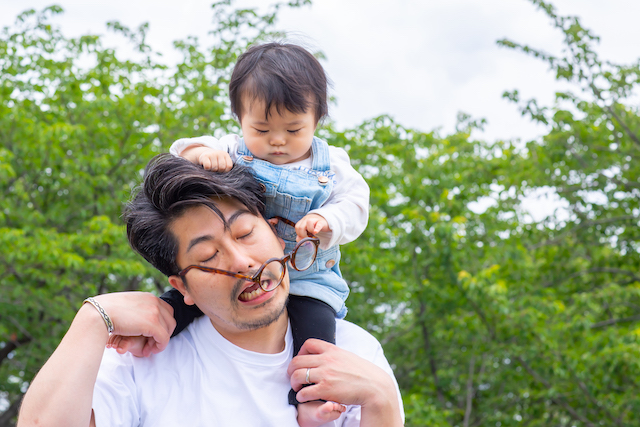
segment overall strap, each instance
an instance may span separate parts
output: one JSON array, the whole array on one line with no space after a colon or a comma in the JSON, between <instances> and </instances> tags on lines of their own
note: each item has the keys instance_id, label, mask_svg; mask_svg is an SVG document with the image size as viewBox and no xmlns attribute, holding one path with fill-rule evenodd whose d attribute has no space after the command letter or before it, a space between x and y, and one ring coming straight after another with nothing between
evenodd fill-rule
<instances>
[{"instance_id":1,"label":"overall strap","mask_svg":"<svg viewBox=\"0 0 640 427\"><path fill-rule=\"evenodd\" d=\"M244 138L240 138L239 141L238 148L238 152L239 156L250 155L248 156L253 156L253 155L248 149L245 143Z\"/></svg>"},{"instance_id":2,"label":"overall strap","mask_svg":"<svg viewBox=\"0 0 640 427\"><path fill-rule=\"evenodd\" d=\"M323 172L325 171L329 171L331 166L330 163L329 149L329 145L324 141L314 136L312 144L312 153L313 157L312 168L314 170Z\"/></svg>"}]
</instances>

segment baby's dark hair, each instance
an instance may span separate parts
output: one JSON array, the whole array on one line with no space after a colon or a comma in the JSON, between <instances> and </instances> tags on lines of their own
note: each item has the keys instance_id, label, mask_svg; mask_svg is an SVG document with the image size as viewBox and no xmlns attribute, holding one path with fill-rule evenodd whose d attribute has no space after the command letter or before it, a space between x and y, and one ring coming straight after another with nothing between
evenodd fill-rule
<instances>
[{"instance_id":1,"label":"baby's dark hair","mask_svg":"<svg viewBox=\"0 0 640 427\"><path fill-rule=\"evenodd\" d=\"M145 170L144 180L137 193L125 206L123 214L131 247L167 277L176 274L179 268L176 261L178 249L178 241L171 230L171 224L189 209L196 206L206 206L218 215L226 227L229 227L215 202L220 199L232 198L244 205L255 216L265 216L264 194L261 185L247 168L236 166L228 172L222 173L211 172L182 158L165 153L156 156L149 162Z\"/></svg>"},{"instance_id":2,"label":"baby's dark hair","mask_svg":"<svg viewBox=\"0 0 640 427\"><path fill-rule=\"evenodd\" d=\"M314 108L316 123L328 114L327 94L328 80L320 63L312 54L302 47L292 44L272 42L266 44L254 45L240 56L233 71L229 85L231 106L232 111L241 122L243 111L242 99L245 95L251 100L259 100L265 103L265 118L268 118L272 105L280 115L285 110L298 114L307 112L309 108Z\"/></svg>"}]
</instances>

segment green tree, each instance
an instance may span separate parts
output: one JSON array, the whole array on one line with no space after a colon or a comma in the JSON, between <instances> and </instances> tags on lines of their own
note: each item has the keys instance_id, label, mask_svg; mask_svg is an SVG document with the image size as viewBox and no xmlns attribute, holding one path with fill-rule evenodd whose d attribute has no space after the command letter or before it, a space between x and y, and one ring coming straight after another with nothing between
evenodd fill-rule
<instances>
[{"instance_id":1,"label":"green tree","mask_svg":"<svg viewBox=\"0 0 640 427\"><path fill-rule=\"evenodd\" d=\"M187 135L238 130L229 113L227 87L229 72L238 55L253 41L278 35L274 30L278 10L285 5L277 4L264 13L251 9L235 9L229 0L212 4L213 23L207 47L194 37L174 43L183 60L173 68L162 65L158 54L145 43L147 24L133 30L113 21L107 26L130 42L136 53L131 59L122 59L97 36L65 37L51 21L63 10L55 5L36 13L33 9L19 15L14 26L3 28L0 38L0 192L2 198L0 214L0 402L8 404L0 416L0 426L12 425L23 394L32 378L59 342L83 299L97 293L128 290L164 291L166 280L131 252L119 217L122 205L141 176L142 168L153 155L165 151L173 140ZM289 6L295 7L307 4L306 0L290 2Z\"/></svg>"},{"instance_id":2,"label":"green tree","mask_svg":"<svg viewBox=\"0 0 640 427\"><path fill-rule=\"evenodd\" d=\"M640 218L639 150L640 118L631 101L640 77L638 65L625 66L599 60L594 50L595 36L574 17L559 17L549 3L532 0L564 36L564 49L560 57L504 39L499 44L545 60L560 80L570 83L577 91L558 93L554 105L541 108L534 99L520 103L516 90L504 95L519 103L523 114L548 126L549 134L527 144L473 141L468 135L477 123L462 115L457 133L448 136L412 131L383 116L349 131L329 136L335 144L349 146L353 161L367 178L372 190L370 227L356 243L345 247L343 273L353 281L350 318L379 334L403 390L408 425L591 426L600 425L623 426L640 425L635 415L637 408L639 291L640 285L638 242ZM556 214L536 223L521 204L522 197L554 191L563 203Z\"/></svg>"}]
</instances>

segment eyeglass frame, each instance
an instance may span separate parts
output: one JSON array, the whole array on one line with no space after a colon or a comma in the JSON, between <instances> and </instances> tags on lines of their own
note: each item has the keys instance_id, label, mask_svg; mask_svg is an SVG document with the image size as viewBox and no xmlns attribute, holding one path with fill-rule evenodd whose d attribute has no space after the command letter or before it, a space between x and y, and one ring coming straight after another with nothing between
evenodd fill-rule
<instances>
[{"instance_id":1,"label":"eyeglass frame","mask_svg":"<svg viewBox=\"0 0 640 427\"><path fill-rule=\"evenodd\" d=\"M299 241L291 252L285 255L281 258L274 257L269 259L262 264L258 270L253 276L249 276L217 268L198 265L190 265L175 274L183 279L187 272L194 269L213 274L220 274L248 281L257 284L260 288L266 292L270 292L276 289L282 282L286 273L287 261L297 271L303 271L307 269L315 262L320 242L318 238L309 233L309 236ZM282 265L282 273L278 280L278 284L269 290L265 289L260 280L261 274L267 265L276 261ZM310 241L314 244L315 250L313 260L308 268L302 269L298 269L294 261L293 256L301 245ZM295 223L283 217L276 216L274 218L291 226L295 227Z\"/></svg>"}]
</instances>

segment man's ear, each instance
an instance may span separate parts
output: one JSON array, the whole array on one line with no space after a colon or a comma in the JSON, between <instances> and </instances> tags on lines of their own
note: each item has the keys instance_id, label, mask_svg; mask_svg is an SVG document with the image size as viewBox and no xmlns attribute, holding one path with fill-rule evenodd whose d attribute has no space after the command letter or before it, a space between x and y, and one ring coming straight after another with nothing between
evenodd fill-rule
<instances>
[{"instance_id":1,"label":"man's ear","mask_svg":"<svg viewBox=\"0 0 640 427\"><path fill-rule=\"evenodd\" d=\"M192 298L191 298L182 278L177 275L173 275L168 278L170 285L177 290L183 295L184 301L186 305L193 305L195 304Z\"/></svg>"}]
</instances>

